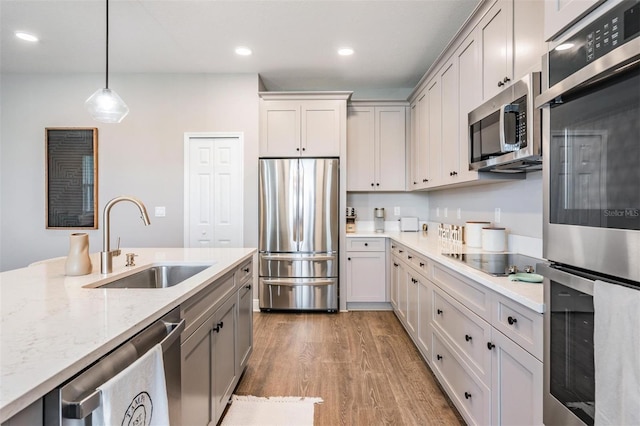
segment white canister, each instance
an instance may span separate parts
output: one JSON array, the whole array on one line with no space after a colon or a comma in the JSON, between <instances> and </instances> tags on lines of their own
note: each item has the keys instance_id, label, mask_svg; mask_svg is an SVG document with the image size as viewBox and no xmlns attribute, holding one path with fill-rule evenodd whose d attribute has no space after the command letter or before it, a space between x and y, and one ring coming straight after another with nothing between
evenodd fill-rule
<instances>
[{"instance_id":1,"label":"white canister","mask_svg":"<svg viewBox=\"0 0 640 426\"><path fill-rule=\"evenodd\" d=\"M482 249L486 251L501 252L505 250L506 246L506 232L505 228L484 227L482 230Z\"/></svg>"},{"instance_id":2,"label":"white canister","mask_svg":"<svg viewBox=\"0 0 640 426\"><path fill-rule=\"evenodd\" d=\"M470 221L471 222L466 222L464 231L465 235L465 241L468 247L482 248L482 229L486 227L490 227L491 223L490 222Z\"/></svg>"}]
</instances>

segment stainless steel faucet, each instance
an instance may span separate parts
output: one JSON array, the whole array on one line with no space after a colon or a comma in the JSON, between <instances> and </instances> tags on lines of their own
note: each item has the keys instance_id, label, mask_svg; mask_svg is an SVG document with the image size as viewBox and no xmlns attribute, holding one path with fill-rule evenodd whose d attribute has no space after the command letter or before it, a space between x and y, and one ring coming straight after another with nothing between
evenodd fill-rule
<instances>
[{"instance_id":1,"label":"stainless steel faucet","mask_svg":"<svg viewBox=\"0 0 640 426\"><path fill-rule=\"evenodd\" d=\"M110 211L113 206L119 202L124 201L128 201L134 203L139 208L143 222L147 227L150 223L149 217L146 208L142 202L134 197L126 196L120 196L109 201L105 206L103 216L103 251L100 252L100 274L107 274L112 272L112 257L120 255L120 249L110 250L110 234L109 230L110 220Z\"/></svg>"}]
</instances>

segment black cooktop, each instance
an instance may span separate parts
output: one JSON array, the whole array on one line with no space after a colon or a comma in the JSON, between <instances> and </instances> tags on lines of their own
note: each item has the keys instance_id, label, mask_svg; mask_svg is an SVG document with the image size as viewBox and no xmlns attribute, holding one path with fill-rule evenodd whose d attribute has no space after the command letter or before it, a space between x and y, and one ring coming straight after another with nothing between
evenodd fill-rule
<instances>
[{"instance_id":1,"label":"black cooktop","mask_svg":"<svg viewBox=\"0 0 640 426\"><path fill-rule=\"evenodd\" d=\"M506 276L512 273L528 272L535 273L535 268L537 263L545 262L543 260L515 253L456 253L444 254L444 255L451 257L464 263L473 268L481 271L493 276Z\"/></svg>"}]
</instances>

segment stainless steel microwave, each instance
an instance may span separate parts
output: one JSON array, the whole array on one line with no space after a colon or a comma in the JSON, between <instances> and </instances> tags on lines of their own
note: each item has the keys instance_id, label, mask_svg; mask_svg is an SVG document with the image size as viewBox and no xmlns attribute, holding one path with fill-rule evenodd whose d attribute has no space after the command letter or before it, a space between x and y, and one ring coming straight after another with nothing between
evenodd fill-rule
<instances>
[{"instance_id":1,"label":"stainless steel microwave","mask_svg":"<svg viewBox=\"0 0 640 426\"><path fill-rule=\"evenodd\" d=\"M468 114L469 132L469 150L470 154L469 165L472 170L508 173L517 173L542 169L541 134L541 112L534 107L534 99L540 92L540 72L529 74Z\"/></svg>"}]
</instances>

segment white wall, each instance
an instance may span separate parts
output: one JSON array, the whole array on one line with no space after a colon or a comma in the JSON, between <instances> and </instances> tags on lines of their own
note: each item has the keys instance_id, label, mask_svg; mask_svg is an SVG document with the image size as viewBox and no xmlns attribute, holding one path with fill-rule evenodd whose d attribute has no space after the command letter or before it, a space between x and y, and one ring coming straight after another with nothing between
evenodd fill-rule
<instances>
[{"instance_id":1,"label":"white wall","mask_svg":"<svg viewBox=\"0 0 640 426\"><path fill-rule=\"evenodd\" d=\"M174 247L183 245L183 154L184 132L227 131L244 132L245 179L244 196L244 244L248 247L257 247L257 219L258 75L156 74L115 74L110 76L110 87L117 91L132 110L121 124L104 124L93 121L84 108L85 99L104 84L104 76L96 74L3 74L0 81L1 106L0 161L0 270L14 269L38 260L67 255L68 236L73 230L45 230L45 181L44 136L46 127L68 127L77 126L98 128L99 230L89 231L91 252L100 251L102 246L102 210L107 201L119 195L132 195L142 199L151 214L151 226L145 228L134 205L121 202L111 210L112 248L120 235L122 247ZM153 217L154 206L165 206L167 214L162 218Z\"/></svg>"},{"instance_id":2,"label":"white wall","mask_svg":"<svg viewBox=\"0 0 640 426\"><path fill-rule=\"evenodd\" d=\"M429 192L429 217L431 221L451 224L462 225L467 221L488 221L493 223L495 208L501 208L501 220L499 226L507 228L510 234L537 238L542 239L542 172L532 172L527 174L526 180L506 182ZM461 208L461 219L456 219L457 208ZM448 217L444 218L444 208L448 208ZM436 215L439 207L441 216Z\"/></svg>"}]
</instances>

